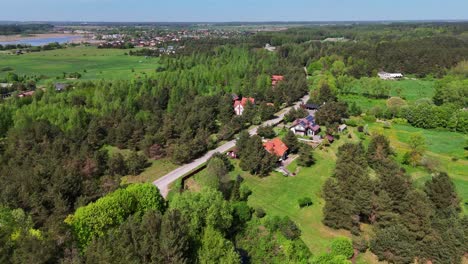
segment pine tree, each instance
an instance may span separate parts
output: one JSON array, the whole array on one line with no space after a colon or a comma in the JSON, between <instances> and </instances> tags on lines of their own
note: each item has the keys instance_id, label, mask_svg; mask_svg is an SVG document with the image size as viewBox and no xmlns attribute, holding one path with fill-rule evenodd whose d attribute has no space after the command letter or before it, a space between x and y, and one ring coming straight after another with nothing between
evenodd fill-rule
<instances>
[{"instance_id":1,"label":"pine tree","mask_svg":"<svg viewBox=\"0 0 468 264\"><path fill-rule=\"evenodd\" d=\"M289 130L283 140L286 145L291 153L296 153L299 151L300 145L299 141L298 140L293 131Z\"/></svg>"},{"instance_id":2,"label":"pine tree","mask_svg":"<svg viewBox=\"0 0 468 264\"><path fill-rule=\"evenodd\" d=\"M432 204L439 216L446 218L452 217L458 215L461 209L459 204L460 202L455 187L448 174L444 173L440 173L433 177L430 181L426 182L425 187L425 191L430 200Z\"/></svg>"}]
</instances>

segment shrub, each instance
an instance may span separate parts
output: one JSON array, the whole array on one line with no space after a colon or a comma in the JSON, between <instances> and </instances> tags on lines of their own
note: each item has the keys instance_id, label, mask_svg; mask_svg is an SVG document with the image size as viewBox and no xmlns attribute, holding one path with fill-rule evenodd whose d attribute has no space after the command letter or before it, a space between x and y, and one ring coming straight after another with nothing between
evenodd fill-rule
<instances>
[{"instance_id":1,"label":"shrub","mask_svg":"<svg viewBox=\"0 0 468 264\"><path fill-rule=\"evenodd\" d=\"M358 125L358 120L354 119L346 119L345 122L345 124L351 127L357 127Z\"/></svg>"},{"instance_id":2,"label":"shrub","mask_svg":"<svg viewBox=\"0 0 468 264\"><path fill-rule=\"evenodd\" d=\"M364 237L360 236L355 236L357 237L353 237L352 243L354 248L358 250L363 253L364 252L366 252L368 248L369 247L368 242Z\"/></svg>"},{"instance_id":3,"label":"shrub","mask_svg":"<svg viewBox=\"0 0 468 264\"><path fill-rule=\"evenodd\" d=\"M255 210L255 214L258 218L262 218L265 217L266 213L262 208L256 208Z\"/></svg>"},{"instance_id":4,"label":"shrub","mask_svg":"<svg viewBox=\"0 0 468 264\"><path fill-rule=\"evenodd\" d=\"M406 119L402 118L394 118L393 120L392 118L392 123L395 124L407 124L408 122Z\"/></svg>"},{"instance_id":5,"label":"shrub","mask_svg":"<svg viewBox=\"0 0 468 264\"><path fill-rule=\"evenodd\" d=\"M246 201L248 197L252 194L252 191L244 184L239 188L240 196L240 200L242 201Z\"/></svg>"},{"instance_id":6,"label":"shrub","mask_svg":"<svg viewBox=\"0 0 468 264\"><path fill-rule=\"evenodd\" d=\"M308 197L305 197L298 200L298 201L300 208L311 206L313 204L312 199Z\"/></svg>"},{"instance_id":7,"label":"shrub","mask_svg":"<svg viewBox=\"0 0 468 264\"><path fill-rule=\"evenodd\" d=\"M281 232L286 238L290 240L294 240L300 237L301 233L301 231L294 222L287 217L286 217L281 221L280 226L280 230Z\"/></svg>"},{"instance_id":8,"label":"shrub","mask_svg":"<svg viewBox=\"0 0 468 264\"><path fill-rule=\"evenodd\" d=\"M368 123L372 123L376 122L376 117L373 115L365 115L363 118L364 121Z\"/></svg>"},{"instance_id":9,"label":"shrub","mask_svg":"<svg viewBox=\"0 0 468 264\"><path fill-rule=\"evenodd\" d=\"M354 255L354 251L352 243L350 239L343 237L339 238L335 238L331 244L331 253L336 256L341 255L347 257L345 258L350 258Z\"/></svg>"},{"instance_id":10,"label":"shrub","mask_svg":"<svg viewBox=\"0 0 468 264\"><path fill-rule=\"evenodd\" d=\"M234 215L235 219L241 223L244 223L250 220L252 216L252 212L250 207L248 206L246 202L235 202L234 204L233 202Z\"/></svg>"}]
</instances>

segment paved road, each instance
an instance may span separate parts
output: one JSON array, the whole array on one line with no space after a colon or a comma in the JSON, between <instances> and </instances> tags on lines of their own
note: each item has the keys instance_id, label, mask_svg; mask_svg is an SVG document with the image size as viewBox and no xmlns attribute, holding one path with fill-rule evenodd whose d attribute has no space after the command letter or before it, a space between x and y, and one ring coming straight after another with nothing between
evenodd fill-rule
<instances>
[{"instance_id":1,"label":"paved road","mask_svg":"<svg viewBox=\"0 0 468 264\"><path fill-rule=\"evenodd\" d=\"M217 152L222 153L226 152L235 146L235 140L231 140L215 149L208 152L203 156L170 172L164 176L153 182L159 189L163 197L167 197L169 190L169 186L174 182L185 175L193 171L197 168L201 166L205 163ZM297 102L292 106L284 109L279 113L277 114L277 118L270 120L266 121L261 125L271 125L275 126L280 123L283 119L286 113L292 108L298 108L301 104L306 102L309 100L309 96L307 95ZM256 134L258 126L257 126L250 129L249 132L252 135Z\"/></svg>"}]
</instances>

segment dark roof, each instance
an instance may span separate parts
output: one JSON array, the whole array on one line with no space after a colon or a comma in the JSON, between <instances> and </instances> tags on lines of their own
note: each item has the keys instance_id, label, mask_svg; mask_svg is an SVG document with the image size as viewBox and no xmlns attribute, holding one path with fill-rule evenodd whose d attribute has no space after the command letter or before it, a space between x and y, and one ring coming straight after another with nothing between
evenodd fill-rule
<instances>
[{"instance_id":1,"label":"dark roof","mask_svg":"<svg viewBox=\"0 0 468 264\"><path fill-rule=\"evenodd\" d=\"M55 89L58 91L59 91L63 90L67 88L67 84L60 83L56 83L55 85Z\"/></svg>"},{"instance_id":2,"label":"dark roof","mask_svg":"<svg viewBox=\"0 0 468 264\"><path fill-rule=\"evenodd\" d=\"M318 109L321 107L317 104L305 104L305 107L308 109Z\"/></svg>"}]
</instances>

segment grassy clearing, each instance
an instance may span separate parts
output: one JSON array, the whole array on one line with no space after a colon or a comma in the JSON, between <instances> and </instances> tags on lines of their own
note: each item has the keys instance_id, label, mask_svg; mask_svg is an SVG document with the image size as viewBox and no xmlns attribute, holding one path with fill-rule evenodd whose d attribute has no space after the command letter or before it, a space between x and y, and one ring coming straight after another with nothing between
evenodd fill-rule
<instances>
[{"instance_id":1,"label":"grassy clearing","mask_svg":"<svg viewBox=\"0 0 468 264\"><path fill-rule=\"evenodd\" d=\"M64 49L31 53L18 56L0 53L0 67L12 67L15 73L22 75L43 75L43 82L48 79L59 80L63 80L63 72L70 73L75 72L79 72L82 76L81 80L110 79L124 79L137 78L147 74L154 73L159 61L157 58L148 58L123 55L130 50L108 49L98 49L95 47L90 47L78 46ZM7 72L0 72L0 77L4 77Z\"/></svg>"},{"instance_id":2,"label":"grassy clearing","mask_svg":"<svg viewBox=\"0 0 468 264\"><path fill-rule=\"evenodd\" d=\"M134 176L126 176L122 178L122 183L151 183L165 175L178 167L178 165L173 164L169 159L165 158L158 160L150 160L151 166L145 169L140 175Z\"/></svg>"},{"instance_id":3,"label":"grassy clearing","mask_svg":"<svg viewBox=\"0 0 468 264\"><path fill-rule=\"evenodd\" d=\"M121 182L122 184L141 183L150 183L160 178L179 166L171 162L169 158L164 158L159 160L150 160L151 165L147 168L140 174L136 176L129 175L122 177ZM124 158L128 158L132 152L131 150L127 149L120 149L116 147L112 146L105 146L103 149L107 150L110 156L117 153L123 154Z\"/></svg>"},{"instance_id":4,"label":"grassy clearing","mask_svg":"<svg viewBox=\"0 0 468 264\"><path fill-rule=\"evenodd\" d=\"M432 98L434 94L435 90L435 82L432 80L418 80L406 79L408 80L394 81L389 81L390 89L390 96L395 96L400 97L404 99L408 102L413 102L418 100L422 98ZM352 92L358 94L351 94L343 95L339 96L341 100L351 103L355 102L363 111L367 111L376 106L382 107L382 108L386 106L386 99L377 99L371 98L361 95L363 92L362 88L358 85L353 88Z\"/></svg>"}]
</instances>

